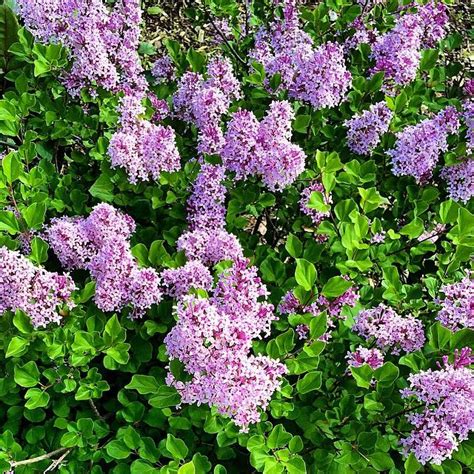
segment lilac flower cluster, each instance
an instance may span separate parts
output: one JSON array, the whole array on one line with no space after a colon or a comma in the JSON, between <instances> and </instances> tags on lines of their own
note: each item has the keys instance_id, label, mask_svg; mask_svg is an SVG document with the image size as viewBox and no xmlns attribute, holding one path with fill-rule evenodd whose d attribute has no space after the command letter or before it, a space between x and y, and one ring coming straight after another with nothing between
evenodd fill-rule
<instances>
[{"instance_id":1,"label":"lilac flower cluster","mask_svg":"<svg viewBox=\"0 0 474 474\"><path fill-rule=\"evenodd\" d=\"M222 116L227 113L232 101L241 98L240 84L238 79L234 76L231 63L227 58L215 57L209 63L207 69L208 78L206 80L198 73L187 72L179 81L178 90L173 98L175 113L178 118L195 124L199 131L198 140L198 149L200 153L218 154L224 144L224 138L220 123Z\"/></svg>"},{"instance_id":2,"label":"lilac flower cluster","mask_svg":"<svg viewBox=\"0 0 474 474\"><path fill-rule=\"evenodd\" d=\"M30 31L42 42L60 43L68 48L73 60L71 68L65 76L65 84L71 95L78 96L82 88L87 87L93 90L98 86L113 91L141 88L146 87L138 54L141 14L140 2L136 0L119 0L111 9L101 0L18 0L17 5L18 11Z\"/></svg>"},{"instance_id":3,"label":"lilac flower cluster","mask_svg":"<svg viewBox=\"0 0 474 474\"><path fill-rule=\"evenodd\" d=\"M474 196L474 160L467 158L466 160L458 164L444 167L441 172L441 176L447 183L449 197L455 201L460 201L466 203Z\"/></svg>"},{"instance_id":4,"label":"lilac flower cluster","mask_svg":"<svg viewBox=\"0 0 474 474\"><path fill-rule=\"evenodd\" d=\"M243 256L243 251L236 237L225 230L225 187L221 184L224 177L224 167L204 163L193 187L188 203L188 223L190 230L181 235L178 241L178 249L183 250L189 260L199 260L205 265L212 265L222 260L234 260Z\"/></svg>"},{"instance_id":5,"label":"lilac flower cluster","mask_svg":"<svg viewBox=\"0 0 474 474\"><path fill-rule=\"evenodd\" d=\"M58 323L62 320L59 311L64 305L71 309L74 305L71 298L71 293L76 289L73 280L67 275L62 275L36 267L25 257L18 252L9 250L4 247L0 247L0 315L9 310L13 311L20 310L29 316L35 328L43 327L52 322Z\"/></svg>"},{"instance_id":6,"label":"lilac flower cluster","mask_svg":"<svg viewBox=\"0 0 474 474\"><path fill-rule=\"evenodd\" d=\"M170 82L176 79L176 69L170 57L168 56L162 56L155 61L151 69L151 73L153 77L157 83Z\"/></svg>"},{"instance_id":7,"label":"lilac flower cluster","mask_svg":"<svg viewBox=\"0 0 474 474\"><path fill-rule=\"evenodd\" d=\"M385 34L378 36L372 48L372 56L375 61L375 65L371 72L375 73L381 71L385 72L385 79L389 81L389 86L393 85L392 82L398 85L404 85L410 82L415 78L421 56L421 48L430 47L445 36L448 18L444 4L440 2L431 2L423 6L419 6L417 13L410 13L399 17L394 28Z\"/></svg>"},{"instance_id":8,"label":"lilac flower cluster","mask_svg":"<svg viewBox=\"0 0 474 474\"><path fill-rule=\"evenodd\" d=\"M279 73L282 86L289 91L290 97L307 102L317 109L338 105L343 100L351 82L351 73L345 68L343 47L331 41L314 49L312 39L300 27L296 6L290 1L284 8L284 18L280 20L275 20L268 30L262 29L256 34L255 47L250 54L252 60L259 62L264 65L268 78Z\"/></svg>"},{"instance_id":9,"label":"lilac flower cluster","mask_svg":"<svg viewBox=\"0 0 474 474\"><path fill-rule=\"evenodd\" d=\"M188 294L191 289L203 289L207 291L211 289L213 281L212 275L207 267L197 260L187 262L184 266L173 269L167 269L161 272L160 276L162 281L162 285L163 293L174 298L181 298L185 295Z\"/></svg>"},{"instance_id":10,"label":"lilac flower cluster","mask_svg":"<svg viewBox=\"0 0 474 474\"><path fill-rule=\"evenodd\" d=\"M456 331L465 328L469 328L474 329L474 279L470 273L460 281L455 283L443 285L440 292L444 294L444 298L439 298L435 301L443 307L439 312L436 319L440 321L442 325L453 331Z\"/></svg>"},{"instance_id":11,"label":"lilac flower cluster","mask_svg":"<svg viewBox=\"0 0 474 474\"><path fill-rule=\"evenodd\" d=\"M418 183L423 183L430 179L433 171L439 159L440 153L446 151L448 146L447 142L447 138L450 133L454 133L458 130L459 126L458 114L454 107L447 107L433 118L424 120L416 125L407 127L402 131L397 134L397 140L394 148L386 153L392 158L393 173L397 176L413 176Z\"/></svg>"},{"instance_id":12,"label":"lilac flower cluster","mask_svg":"<svg viewBox=\"0 0 474 474\"><path fill-rule=\"evenodd\" d=\"M312 192L319 192L323 194L324 203L328 205L332 203L332 198L330 194L326 194L324 188L322 184L318 182L314 182L309 186L304 189L301 194L301 198L299 202L300 206L300 210L305 214L310 217L314 225L317 226L326 218L330 216L330 211L319 211L308 206L311 196Z\"/></svg>"},{"instance_id":13,"label":"lilac flower cluster","mask_svg":"<svg viewBox=\"0 0 474 474\"><path fill-rule=\"evenodd\" d=\"M374 338L375 343L380 349L389 350L394 354L398 354L402 351L409 353L417 350L421 348L425 341L425 337L422 323L411 315L403 317L397 314L393 309L388 307L380 303L377 307L360 312L352 329L361 336L367 340Z\"/></svg>"},{"instance_id":14,"label":"lilac flower cluster","mask_svg":"<svg viewBox=\"0 0 474 474\"><path fill-rule=\"evenodd\" d=\"M237 179L244 179L252 175L259 175L267 187L272 190L280 189L292 183L304 169L305 154L299 146L291 143L291 123L294 117L294 113L289 102L285 101L273 101L267 114L260 123L252 112L244 110L237 111L232 117L225 135L225 143L221 154L224 164L228 170L235 172Z\"/></svg>"},{"instance_id":15,"label":"lilac flower cluster","mask_svg":"<svg viewBox=\"0 0 474 474\"><path fill-rule=\"evenodd\" d=\"M440 464L446 459L450 459L453 452L458 449L460 442L467 439L470 432L474 430L474 372L466 366L474 362L470 349L464 348L460 353L456 353L452 364L448 363L447 358L444 358L444 366L434 372L430 369L409 376L410 387L401 391L404 398L414 397L425 406L422 412L407 415L408 421L415 427L408 437L402 441L406 454L412 452L421 464L431 463Z\"/></svg>"},{"instance_id":16,"label":"lilac flower cluster","mask_svg":"<svg viewBox=\"0 0 474 474\"><path fill-rule=\"evenodd\" d=\"M149 307L160 302L161 298L160 283L159 277L155 270L148 268L140 269L137 264L131 252L129 239L135 228L135 223L131 217L120 212L110 205L102 203L94 207L91 213L87 218L77 217L73 218L65 217L53 220L46 233L50 245L63 266L72 269L85 269L90 271L91 275L96 280L95 302L99 309L106 311L116 311L126 306L131 305L133 317L141 317Z\"/></svg>"},{"instance_id":17,"label":"lilac flower cluster","mask_svg":"<svg viewBox=\"0 0 474 474\"><path fill-rule=\"evenodd\" d=\"M354 33L345 40L343 46L346 54L353 49L357 48L361 44L368 44L372 45L375 41L377 37L376 31L367 28L367 27L362 16L358 16L352 23L349 27L354 30Z\"/></svg>"},{"instance_id":18,"label":"lilac flower cluster","mask_svg":"<svg viewBox=\"0 0 474 474\"><path fill-rule=\"evenodd\" d=\"M249 424L258 422L260 418L259 409L265 410L274 391L278 389L281 383L281 376L287 372L285 366L278 361L265 356L250 355L252 339L260 338L262 333L269 335L271 322L275 319L272 304L260 300L269 294L257 274L256 267L249 267L246 258L234 262L233 267L221 274L215 290L209 299L200 299L194 296L185 296L177 305L178 322L165 339L168 354L171 359L177 359L184 364L185 369L192 377L191 381L185 382L177 380L170 371L167 377L167 383L175 387L180 392L183 403L204 403L216 407L220 413L231 417L242 431L246 431Z\"/></svg>"},{"instance_id":19,"label":"lilac flower cluster","mask_svg":"<svg viewBox=\"0 0 474 474\"><path fill-rule=\"evenodd\" d=\"M348 360L348 364L353 367L360 367L365 364L368 364L372 369L376 369L382 366L384 362L384 357L382 353L379 349L373 348L370 349L359 346L356 350L352 352L348 352L346 358Z\"/></svg>"},{"instance_id":20,"label":"lilac flower cluster","mask_svg":"<svg viewBox=\"0 0 474 474\"><path fill-rule=\"evenodd\" d=\"M472 154L474 151L474 99L469 99L463 102L463 117L467 127L466 137L467 141L467 153Z\"/></svg>"},{"instance_id":21,"label":"lilac flower cluster","mask_svg":"<svg viewBox=\"0 0 474 474\"><path fill-rule=\"evenodd\" d=\"M355 288L351 287L338 297L330 300L321 295L313 303L307 304L302 304L295 296L292 291L288 291L283 297L277 309L280 314L298 314L308 313L316 317L320 317L321 313L325 311L331 317L327 319L327 326L329 330L318 339L326 343L331 337L331 330L336 328L335 319L342 319L342 311L345 306L354 307L359 299L359 296L356 291ZM306 339L309 331L306 325L300 325L295 329L300 339Z\"/></svg>"},{"instance_id":22,"label":"lilac flower cluster","mask_svg":"<svg viewBox=\"0 0 474 474\"><path fill-rule=\"evenodd\" d=\"M141 180L157 179L163 171L170 172L180 170L180 158L175 139L175 132L171 127L154 124L140 117L145 111L141 103L143 96L139 94L130 94L121 99L119 109L121 116L119 129L111 138L108 151L113 167L123 167L127 173L129 181L134 184Z\"/></svg>"},{"instance_id":23,"label":"lilac flower cluster","mask_svg":"<svg viewBox=\"0 0 474 474\"><path fill-rule=\"evenodd\" d=\"M354 307L359 300L359 295L354 287L350 287L341 295L331 300L322 295L318 297L317 301L311 305L312 313L317 314L325 310L327 311L329 315L339 319L343 318L341 314L342 310L345 306L350 307ZM344 278L348 280L347 276Z\"/></svg>"},{"instance_id":24,"label":"lilac flower cluster","mask_svg":"<svg viewBox=\"0 0 474 474\"><path fill-rule=\"evenodd\" d=\"M388 131L393 114L383 101L378 103L371 105L370 109L357 116L345 121L344 125L348 127L347 138L349 148L355 153L363 155L370 155L375 148L380 142L382 135Z\"/></svg>"},{"instance_id":25,"label":"lilac flower cluster","mask_svg":"<svg viewBox=\"0 0 474 474\"><path fill-rule=\"evenodd\" d=\"M373 243L377 244L382 243L385 241L386 236L386 232L382 229L382 230L376 233L371 237L370 242Z\"/></svg>"}]
</instances>

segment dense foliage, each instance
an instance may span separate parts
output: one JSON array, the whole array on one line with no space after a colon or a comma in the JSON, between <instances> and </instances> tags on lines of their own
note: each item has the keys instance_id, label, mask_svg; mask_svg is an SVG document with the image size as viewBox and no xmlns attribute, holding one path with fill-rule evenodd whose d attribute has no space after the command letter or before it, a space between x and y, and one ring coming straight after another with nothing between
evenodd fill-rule
<instances>
[{"instance_id":1,"label":"dense foliage","mask_svg":"<svg viewBox=\"0 0 474 474\"><path fill-rule=\"evenodd\" d=\"M474 283L471 271L474 242L474 98L474 83L461 59L466 36L452 2L395 0L324 0L320 2L208 0L184 8L187 23L210 34L201 47L184 48L176 39L165 39L159 54L141 30L143 12L139 0L9 0L0 5L0 313L0 472L140 473L363 473L468 472L474 470L474 375L473 371ZM159 17L164 12L159 3L143 9L146 15Z\"/></svg>"}]
</instances>

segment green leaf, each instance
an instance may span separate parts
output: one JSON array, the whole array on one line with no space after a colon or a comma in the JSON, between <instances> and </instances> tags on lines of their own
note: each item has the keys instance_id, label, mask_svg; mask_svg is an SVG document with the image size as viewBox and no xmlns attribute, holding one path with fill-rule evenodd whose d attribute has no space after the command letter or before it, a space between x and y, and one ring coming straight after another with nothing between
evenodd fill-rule
<instances>
[{"instance_id":1,"label":"green leaf","mask_svg":"<svg viewBox=\"0 0 474 474\"><path fill-rule=\"evenodd\" d=\"M414 474L419 471L422 467L422 466L417 460L413 453L410 453L404 464L405 472L407 474Z\"/></svg>"},{"instance_id":2,"label":"green leaf","mask_svg":"<svg viewBox=\"0 0 474 474\"><path fill-rule=\"evenodd\" d=\"M400 234L405 235L406 235L412 239L419 237L423 232L424 230L424 226L423 221L419 218L415 218L414 220L402 227L399 231Z\"/></svg>"},{"instance_id":3,"label":"green leaf","mask_svg":"<svg viewBox=\"0 0 474 474\"><path fill-rule=\"evenodd\" d=\"M163 385L158 388L155 394L155 396L150 399L149 402L150 405L156 408L163 408L178 405L181 399L179 394L175 388Z\"/></svg>"},{"instance_id":4,"label":"green leaf","mask_svg":"<svg viewBox=\"0 0 474 474\"><path fill-rule=\"evenodd\" d=\"M186 58L191 66L193 72L202 72L204 68L204 66L206 62L206 56L203 54L194 50L193 48L190 48L187 53Z\"/></svg>"},{"instance_id":5,"label":"green leaf","mask_svg":"<svg viewBox=\"0 0 474 474\"><path fill-rule=\"evenodd\" d=\"M108 455L115 459L125 459L129 457L131 451L125 444L122 440L113 440L106 445L106 451Z\"/></svg>"},{"instance_id":6,"label":"green leaf","mask_svg":"<svg viewBox=\"0 0 474 474\"><path fill-rule=\"evenodd\" d=\"M14 379L16 383L22 387L32 387L36 386L39 382L40 377L40 373L36 364L34 361L30 361L22 366L17 364L14 368Z\"/></svg>"},{"instance_id":7,"label":"green leaf","mask_svg":"<svg viewBox=\"0 0 474 474\"><path fill-rule=\"evenodd\" d=\"M313 371L315 372L310 372L297 382L296 388L299 394L305 394L315 390L317 390L321 387L322 381L322 373L319 371Z\"/></svg>"},{"instance_id":8,"label":"green leaf","mask_svg":"<svg viewBox=\"0 0 474 474\"><path fill-rule=\"evenodd\" d=\"M294 130L300 133L306 133L309 125L310 125L311 117L310 115L298 115L293 122L292 126Z\"/></svg>"},{"instance_id":9,"label":"green leaf","mask_svg":"<svg viewBox=\"0 0 474 474\"><path fill-rule=\"evenodd\" d=\"M399 369L391 362L385 362L382 366L375 370L374 375L375 379L378 381L381 386L387 387L392 385L397 379L399 375Z\"/></svg>"},{"instance_id":10,"label":"green leaf","mask_svg":"<svg viewBox=\"0 0 474 474\"><path fill-rule=\"evenodd\" d=\"M18 357L24 354L27 350L29 343L29 341L21 337L15 336L10 341L7 348L5 358L14 357Z\"/></svg>"},{"instance_id":11,"label":"green leaf","mask_svg":"<svg viewBox=\"0 0 474 474\"><path fill-rule=\"evenodd\" d=\"M137 390L141 394L148 394L157 392L160 387L158 382L155 377L151 376L137 374L132 376L132 380L129 384L125 386L126 389Z\"/></svg>"},{"instance_id":12,"label":"green leaf","mask_svg":"<svg viewBox=\"0 0 474 474\"><path fill-rule=\"evenodd\" d=\"M19 159L17 153L11 152L5 156L2 160L2 168L8 183L11 184L19 177L22 169L22 164Z\"/></svg>"},{"instance_id":13,"label":"green leaf","mask_svg":"<svg viewBox=\"0 0 474 474\"><path fill-rule=\"evenodd\" d=\"M368 456L373 467L378 471L387 471L395 466L394 462L390 456L386 453L382 452L376 452Z\"/></svg>"},{"instance_id":14,"label":"green leaf","mask_svg":"<svg viewBox=\"0 0 474 474\"><path fill-rule=\"evenodd\" d=\"M335 298L341 295L347 291L352 285L352 283L340 276L336 276L329 279L327 283L323 287L321 293L326 297L331 298Z\"/></svg>"},{"instance_id":15,"label":"green leaf","mask_svg":"<svg viewBox=\"0 0 474 474\"><path fill-rule=\"evenodd\" d=\"M280 424L275 426L268 437L267 442L267 446L272 449L279 448L284 446L288 444L292 437L292 435L286 431L287 430Z\"/></svg>"},{"instance_id":16,"label":"green leaf","mask_svg":"<svg viewBox=\"0 0 474 474\"><path fill-rule=\"evenodd\" d=\"M37 229L41 227L45 219L46 207L44 203L35 202L29 206L29 207L22 211L22 214L25 221L30 229Z\"/></svg>"},{"instance_id":17,"label":"green leaf","mask_svg":"<svg viewBox=\"0 0 474 474\"><path fill-rule=\"evenodd\" d=\"M195 474L196 471L195 468L193 461L191 461L181 466L178 470L178 474Z\"/></svg>"},{"instance_id":18,"label":"green leaf","mask_svg":"<svg viewBox=\"0 0 474 474\"><path fill-rule=\"evenodd\" d=\"M37 388L30 388L25 395L25 399L28 401L25 403L25 407L31 410L38 408L46 407L48 405L50 398L49 394L45 391L41 389Z\"/></svg>"},{"instance_id":19,"label":"green leaf","mask_svg":"<svg viewBox=\"0 0 474 474\"><path fill-rule=\"evenodd\" d=\"M296 235L290 233L288 236L287 241L285 245L285 247L288 252L293 258L297 258L301 255L303 250L303 246L299 238L295 236Z\"/></svg>"},{"instance_id":20,"label":"green leaf","mask_svg":"<svg viewBox=\"0 0 474 474\"><path fill-rule=\"evenodd\" d=\"M449 347L451 338L451 333L448 329L444 327L438 322L431 326L429 333L429 345L436 349L441 350L447 349Z\"/></svg>"},{"instance_id":21,"label":"green leaf","mask_svg":"<svg viewBox=\"0 0 474 474\"><path fill-rule=\"evenodd\" d=\"M39 237L35 236L31 242L31 256L34 261L39 264L46 262L48 258L48 253L49 245L43 240Z\"/></svg>"},{"instance_id":22,"label":"green leaf","mask_svg":"<svg viewBox=\"0 0 474 474\"><path fill-rule=\"evenodd\" d=\"M114 191L114 184L110 180L108 176L102 174L94 183L89 189L89 193L94 197L101 201L112 202L114 198L113 189Z\"/></svg>"},{"instance_id":23,"label":"green leaf","mask_svg":"<svg viewBox=\"0 0 474 474\"><path fill-rule=\"evenodd\" d=\"M0 231L6 231L11 234L15 234L19 232L19 227L18 222L13 212L9 211L0 211Z\"/></svg>"},{"instance_id":24,"label":"green leaf","mask_svg":"<svg viewBox=\"0 0 474 474\"><path fill-rule=\"evenodd\" d=\"M373 373L373 369L369 365L365 364L359 367L350 367L350 370L358 386L364 388L370 388L370 383L372 379Z\"/></svg>"},{"instance_id":25,"label":"green leaf","mask_svg":"<svg viewBox=\"0 0 474 474\"><path fill-rule=\"evenodd\" d=\"M184 441L176 437L171 434L168 434L166 440L166 448L174 459L180 460L185 459L188 453L188 449Z\"/></svg>"},{"instance_id":26,"label":"green leaf","mask_svg":"<svg viewBox=\"0 0 474 474\"><path fill-rule=\"evenodd\" d=\"M423 71L427 71L433 68L436 64L438 57L439 53L437 49L427 49L422 51L422 56L420 64L420 69Z\"/></svg>"},{"instance_id":27,"label":"green leaf","mask_svg":"<svg viewBox=\"0 0 474 474\"><path fill-rule=\"evenodd\" d=\"M0 69L8 70L8 63L10 56L9 49L18 39L18 33L19 27L18 22L14 13L7 5L0 5Z\"/></svg>"},{"instance_id":28,"label":"green leaf","mask_svg":"<svg viewBox=\"0 0 474 474\"><path fill-rule=\"evenodd\" d=\"M306 291L310 291L315 283L317 273L314 264L313 264L305 259L300 258L296 260L296 267L295 278L298 284L303 287Z\"/></svg>"}]
</instances>

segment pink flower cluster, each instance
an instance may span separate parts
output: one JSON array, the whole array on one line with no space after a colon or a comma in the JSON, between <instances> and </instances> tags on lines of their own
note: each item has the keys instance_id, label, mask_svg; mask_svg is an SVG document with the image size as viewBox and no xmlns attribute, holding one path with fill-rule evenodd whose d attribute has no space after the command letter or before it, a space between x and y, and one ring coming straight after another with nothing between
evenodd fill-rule
<instances>
[{"instance_id":1,"label":"pink flower cluster","mask_svg":"<svg viewBox=\"0 0 474 474\"><path fill-rule=\"evenodd\" d=\"M193 186L192 192L188 202L188 222L190 230L181 235L178 241L178 249L183 250L189 260L199 260L205 265L212 265L222 260L233 260L243 257L243 251L236 237L225 230L225 188L222 184L225 170L222 166L203 164L200 172Z\"/></svg>"},{"instance_id":2,"label":"pink flower cluster","mask_svg":"<svg viewBox=\"0 0 474 474\"><path fill-rule=\"evenodd\" d=\"M431 463L440 464L446 459L450 459L453 452L457 450L460 442L467 439L470 432L474 430L474 371L466 366L474 362L470 349L464 348L460 353L456 351L452 365L444 357L444 367L434 371L430 369L409 376L410 387L402 391L403 398L414 397L425 406L421 413L407 415L408 420L415 428L407 438L401 441L407 454L412 452L421 464Z\"/></svg>"},{"instance_id":3,"label":"pink flower cluster","mask_svg":"<svg viewBox=\"0 0 474 474\"><path fill-rule=\"evenodd\" d=\"M375 73L381 71L385 72L385 79L389 81L389 86L407 84L415 78L421 56L421 48L430 47L445 36L448 19L446 8L443 3L433 1L423 6L419 6L417 13L409 13L399 17L394 28L390 31L377 37L372 48L372 56L375 61L375 65L371 72Z\"/></svg>"},{"instance_id":4,"label":"pink flower cluster","mask_svg":"<svg viewBox=\"0 0 474 474\"><path fill-rule=\"evenodd\" d=\"M376 345L383 350L390 350L392 354L398 355L401 351L408 353L421 349L425 342L425 337L422 322L411 315L407 316L401 316L392 309L380 303L377 307L370 309L361 311L356 318L356 321L352 329L361 336L368 340L373 338Z\"/></svg>"},{"instance_id":5,"label":"pink flower cluster","mask_svg":"<svg viewBox=\"0 0 474 474\"><path fill-rule=\"evenodd\" d=\"M397 176L413 176L418 183L423 183L430 179L434 169L439 159L440 153L447 151L448 146L447 138L450 133L455 133L459 127L458 113L454 107L447 107L433 118L424 120L416 125L406 127L403 131L397 133L397 140L394 148L386 153L392 158L393 173Z\"/></svg>"},{"instance_id":6,"label":"pink flower cluster","mask_svg":"<svg viewBox=\"0 0 474 474\"><path fill-rule=\"evenodd\" d=\"M131 235L135 230L135 224L132 218L120 212L110 205L104 203L95 206L87 218L77 217L71 218L65 217L53 220L46 233L50 245L63 266L72 269L87 269L96 282L95 302L99 309L106 311L117 311L128 305L132 307L132 317L141 317L147 309L161 301L160 280L155 270L150 268L140 269L131 253L129 240Z\"/></svg>"},{"instance_id":7,"label":"pink flower cluster","mask_svg":"<svg viewBox=\"0 0 474 474\"><path fill-rule=\"evenodd\" d=\"M301 198L299 202L300 206L300 210L305 214L310 217L314 225L317 226L326 218L330 216L330 211L318 211L317 209L311 208L308 205L310 201L311 195L314 192L318 192L323 194L323 200L325 204L332 204L332 199L331 195L326 193L322 184L318 182L314 182L309 186L304 189L301 194Z\"/></svg>"},{"instance_id":8,"label":"pink flower cluster","mask_svg":"<svg viewBox=\"0 0 474 474\"><path fill-rule=\"evenodd\" d=\"M47 271L41 268L36 267L25 257L18 252L9 250L4 247L0 247L0 315L9 310L13 311L20 310L29 316L35 328L43 327L52 322L58 323L62 320L58 310L64 305L71 309L74 305L70 295L75 289L75 284L69 276Z\"/></svg>"},{"instance_id":9,"label":"pink flower cluster","mask_svg":"<svg viewBox=\"0 0 474 474\"><path fill-rule=\"evenodd\" d=\"M460 281L452 284L443 285L440 290L444 297L435 301L443 307L439 312L436 319L440 321L442 325L453 331L456 331L465 328L469 328L474 329L474 281L473 277L470 273Z\"/></svg>"},{"instance_id":10,"label":"pink flower cluster","mask_svg":"<svg viewBox=\"0 0 474 474\"><path fill-rule=\"evenodd\" d=\"M348 360L348 364L353 367L360 367L365 364L368 364L372 369L376 369L382 366L384 362L384 357L382 353L379 349L373 348L370 349L359 346L356 350L352 352L348 352L346 358Z\"/></svg>"},{"instance_id":11,"label":"pink flower cluster","mask_svg":"<svg viewBox=\"0 0 474 474\"><path fill-rule=\"evenodd\" d=\"M68 48L73 61L71 69L65 75L66 86L71 95L78 96L82 88L87 87L93 91L97 86L114 91L146 87L142 74L142 68L137 50L139 43L141 15L140 0L120 0L111 8L102 0L18 0L17 5L18 11L30 31L42 42L60 43Z\"/></svg>"},{"instance_id":12,"label":"pink flower cluster","mask_svg":"<svg viewBox=\"0 0 474 474\"><path fill-rule=\"evenodd\" d=\"M170 359L177 359L184 364L186 372L192 375L192 380L185 382L177 380L171 372L167 375L167 383L175 387L180 392L183 403L207 404L217 407L220 413L230 416L243 431L247 430L249 424L260 421L260 409L265 410L274 391L278 389L281 383L281 376L287 372L285 366L278 361L265 356L255 356L250 354L253 339L260 338L262 333L268 335L271 323L275 318L272 305L261 299L266 297L268 293L257 274L256 267L249 267L246 258L234 262L233 267L221 274L215 290L209 299L200 299L194 296L186 296L177 304L178 323L164 339Z\"/></svg>"},{"instance_id":13,"label":"pink flower cluster","mask_svg":"<svg viewBox=\"0 0 474 474\"><path fill-rule=\"evenodd\" d=\"M141 180L146 181L151 179L157 180L162 172L172 172L180 169L180 156L176 144L174 131L171 127L155 124L141 117L146 112L142 105L143 93L125 95L121 100L118 110L121 116L120 121L120 127L112 137L110 141L108 152L110 156L112 167L123 167L127 173L129 181L134 184Z\"/></svg>"},{"instance_id":14,"label":"pink flower cluster","mask_svg":"<svg viewBox=\"0 0 474 474\"><path fill-rule=\"evenodd\" d=\"M180 79L177 91L173 99L176 117L195 124L198 129L198 149L200 153L217 154L221 151L224 141L223 133L220 123L222 116L226 114L232 101L241 98L240 84L238 79L234 76L231 63L227 58L215 57L209 63L207 69L208 78L206 80L198 73L188 72Z\"/></svg>"},{"instance_id":15,"label":"pink flower cluster","mask_svg":"<svg viewBox=\"0 0 474 474\"><path fill-rule=\"evenodd\" d=\"M349 148L355 153L363 155L370 155L375 148L380 142L382 135L388 131L393 114L383 101L378 103L371 105L370 109L365 111L361 114L345 121L344 125L348 127L347 138Z\"/></svg>"},{"instance_id":16,"label":"pink flower cluster","mask_svg":"<svg viewBox=\"0 0 474 474\"><path fill-rule=\"evenodd\" d=\"M293 182L304 169L305 155L300 146L291 143L291 123L294 117L294 113L289 102L285 101L273 101L267 114L260 123L252 112L245 110L240 110L234 113L229 123L225 138L225 143L221 154L224 164L229 171L234 171L237 179L244 179L252 175L259 175L270 190L281 189Z\"/></svg>"},{"instance_id":17,"label":"pink flower cluster","mask_svg":"<svg viewBox=\"0 0 474 474\"><path fill-rule=\"evenodd\" d=\"M181 298L187 294L188 294L191 289L198 289L211 290L213 279L209 269L197 260L193 260L186 263L184 266L173 269L167 269L162 271L160 275L162 282L162 289L164 294L176 298Z\"/></svg>"},{"instance_id":18,"label":"pink flower cluster","mask_svg":"<svg viewBox=\"0 0 474 474\"><path fill-rule=\"evenodd\" d=\"M280 74L282 86L289 91L290 97L310 103L316 109L335 106L341 103L351 84L351 74L346 68L344 61L344 52L342 46L331 42L326 43L315 49L312 39L300 27L296 6L290 2L284 6L284 20L275 20L268 30L262 28L256 35L255 46L251 53L251 59L261 63L265 68L267 79L276 74Z\"/></svg>"}]
</instances>

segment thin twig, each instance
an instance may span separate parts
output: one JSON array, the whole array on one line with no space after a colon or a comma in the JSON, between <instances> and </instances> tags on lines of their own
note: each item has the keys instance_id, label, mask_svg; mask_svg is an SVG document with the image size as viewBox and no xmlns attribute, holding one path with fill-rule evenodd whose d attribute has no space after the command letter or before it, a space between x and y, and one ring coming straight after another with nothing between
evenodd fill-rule
<instances>
[{"instance_id":1,"label":"thin twig","mask_svg":"<svg viewBox=\"0 0 474 474\"><path fill-rule=\"evenodd\" d=\"M28 459L19 461L10 461L10 467L13 468L22 465L24 465L36 463L44 460L49 459L56 455L64 452L69 450L71 448L67 448L63 447L53 451L49 453L43 454L43 455Z\"/></svg>"},{"instance_id":2,"label":"thin twig","mask_svg":"<svg viewBox=\"0 0 474 474\"><path fill-rule=\"evenodd\" d=\"M206 14L212 26L217 33L222 39L233 55L242 65L247 66L247 64L240 56L234 48L229 42L225 35L222 32L217 26L214 21L212 17L212 14L207 14L207 11Z\"/></svg>"},{"instance_id":3,"label":"thin twig","mask_svg":"<svg viewBox=\"0 0 474 474\"><path fill-rule=\"evenodd\" d=\"M43 473L44 474L48 472L52 471L61 465L62 462L70 452L72 448L70 448L61 455L58 459L53 461L51 464Z\"/></svg>"},{"instance_id":4,"label":"thin twig","mask_svg":"<svg viewBox=\"0 0 474 474\"><path fill-rule=\"evenodd\" d=\"M104 419L103 418L92 399L89 399L89 403L96 416L100 419Z\"/></svg>"}]
</instances>

